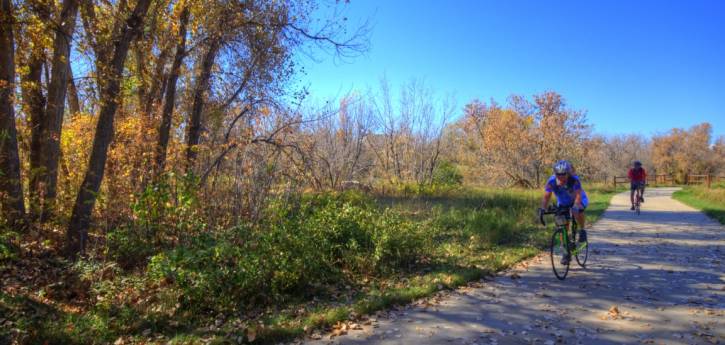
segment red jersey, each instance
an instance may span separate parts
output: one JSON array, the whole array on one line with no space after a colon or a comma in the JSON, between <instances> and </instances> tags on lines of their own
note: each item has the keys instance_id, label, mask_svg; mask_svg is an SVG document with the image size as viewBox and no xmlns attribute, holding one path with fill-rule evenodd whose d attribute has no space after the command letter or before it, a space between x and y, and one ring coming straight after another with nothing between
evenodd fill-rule
<instances>
[{"instance_id":1,"label":"red jersey","mask_svg":"<svg viewBox=\"0 0 725 345\"><path fill-rule=\"evenodd\" d=\"M646 172L644 168L634 169L636 168L630 168L628 172L628 176L631 182L642 182L646 181Z\"/></svg>"}]
</instances>

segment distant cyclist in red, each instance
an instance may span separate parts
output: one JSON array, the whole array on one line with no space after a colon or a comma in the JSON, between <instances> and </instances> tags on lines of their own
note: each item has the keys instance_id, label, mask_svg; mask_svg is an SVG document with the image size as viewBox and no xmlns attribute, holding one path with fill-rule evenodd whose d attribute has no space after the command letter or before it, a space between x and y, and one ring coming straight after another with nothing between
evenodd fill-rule
<instances>
[{"instance_id":1,"label":"distant cyclist in red","mask_svg":"<svg viewBox=\"0 0 725 345\"><path fill-rule=\"evenodd\" d=\"M638 188L640 191L640 202L645 202L643 197L647 174L640 161L637 160L633 162L633 167L629 169L628 174L630 181L631 193L630 195L631 205L632 203L631 210L635 209L634 203L635 205L634 198L635 192Z\"/></svg>"}]
</instances>

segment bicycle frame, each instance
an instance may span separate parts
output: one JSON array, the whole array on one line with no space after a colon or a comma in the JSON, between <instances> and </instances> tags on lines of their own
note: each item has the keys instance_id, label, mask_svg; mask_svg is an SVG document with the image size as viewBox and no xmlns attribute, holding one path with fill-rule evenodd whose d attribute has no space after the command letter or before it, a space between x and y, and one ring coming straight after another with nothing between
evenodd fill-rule
<instances>
[{"instance_id":1,"label":"bicycle frame","mask_svg":"<svg viewBox=\"0 0 725 345\"><path fill-rule=\"evenodd\" d=\"M540 220L542 225L546 226L546 222L544 220L544 215L551 214L555 216L556 229L562 229L562 238L560 238L561 243L566 243L568 248L570 248L570 254L577 255L587 244L582 244L578 246L571 246L575 242L570 238L575 237L576 227L576 221L571 213L571 209L568 207L554 207L552 206L540 216Z\"/></svg>"},{"instance_id":2,"label":"bicycle frame","mask_svg":"<svg viewBox=\"0 0 725 345\"><path fill-rule=\"evenodd\" d=\"M644 184L638 186L635 191L634 193L635 207L635 212L638 216L640 213L641 203L641 199L643 192L644 188Z\"/></svg>"}]
</instances>

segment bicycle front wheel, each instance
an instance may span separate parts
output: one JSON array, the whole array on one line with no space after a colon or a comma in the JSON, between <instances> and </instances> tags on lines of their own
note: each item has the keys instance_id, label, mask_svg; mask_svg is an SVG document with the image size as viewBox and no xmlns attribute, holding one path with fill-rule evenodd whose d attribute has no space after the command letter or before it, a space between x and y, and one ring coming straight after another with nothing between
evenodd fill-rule
<instances>
[{"instance_id":1,"label":"bicycle front wheel","mask_svg":"<svg viewBox=\"0 0 725 345\"><path fill-rule=\"evenodd\" d=\"M553 233L550 246L550 255L553 272L558 279L563 280L565 279L568 273L570 260L569 251L566 238L565 230L560 228Z\"/></svg>"},{"instance_id":2,"label":"bicycle front wheel","mask_svg":"<svg viewBox=\"0 0 725 345\"><path fill-rule=\"evenodd\" d=\"M588 241L583 242L579 241L576 241L575 257L577 262L582 268L586 268L586 264L588 257L588 250L589 248Z\"/></svg>"}]
</instances>

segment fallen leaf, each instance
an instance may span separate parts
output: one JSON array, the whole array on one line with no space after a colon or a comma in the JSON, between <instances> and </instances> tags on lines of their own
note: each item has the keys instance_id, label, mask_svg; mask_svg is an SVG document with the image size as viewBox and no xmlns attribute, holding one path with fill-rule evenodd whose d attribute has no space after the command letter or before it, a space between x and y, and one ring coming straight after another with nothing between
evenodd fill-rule
<instances>
[{"instance_id":1,"label":"fallen leaf","mask_svg":"<svg viewBox=\"0 0 725 345\"><path fill-rule=\"evenodd\" d=\"M611 306L608 312L610 317L613 319L616 319L620 317L620 312L617 306L616 305L612 305L614 306Z\"/></svg>"},{"instance_id":2,"label":"fallen leaf","mask_svg":"<svg viewBox=\"0 0 725 345\"><path fill-rule=\"evenodd\" d=\"M254 339L255 341L257 335L256 334L256 330L252 328L248 328L247 331L247 338L249 342L254 342Z\"/></svg>"}]
</instances>

